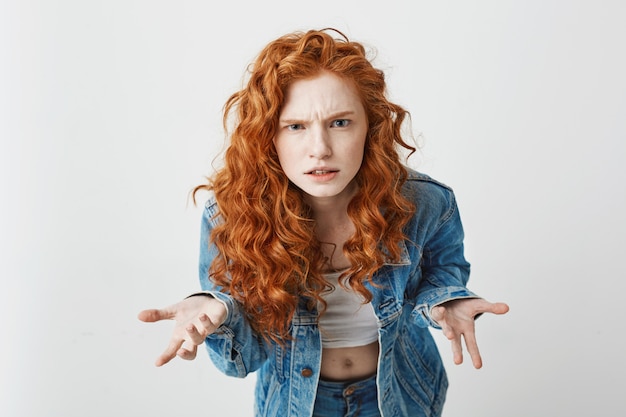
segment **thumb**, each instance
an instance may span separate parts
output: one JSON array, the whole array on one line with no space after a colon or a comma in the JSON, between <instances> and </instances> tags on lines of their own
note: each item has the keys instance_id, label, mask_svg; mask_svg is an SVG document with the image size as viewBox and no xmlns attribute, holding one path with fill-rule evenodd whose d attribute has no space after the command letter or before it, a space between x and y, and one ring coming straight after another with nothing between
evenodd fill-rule
<instances>
[{"instance_id":1,"label":"thumb","mask_svg":"<svg viewBox=\"0 0 626 417\"><path fill-rule=\"evenodd\" d=\"M509 306L505 303L499 302L493 304L491 311L494 314L498 314L498 315L502 314L506 314L509 310Z\"/></svg>"},{"instance_id":2,"label":"thumb","mask_svg":"<svg viewBox=\"0 0 626 417\"><path fill-rule=\"evenodd\" d=\"M171 319L172 317L168 310L152 309L142 310L138 315L138 320L145 322L156 322L162 320Z\"/></svg>"}]
</instances>

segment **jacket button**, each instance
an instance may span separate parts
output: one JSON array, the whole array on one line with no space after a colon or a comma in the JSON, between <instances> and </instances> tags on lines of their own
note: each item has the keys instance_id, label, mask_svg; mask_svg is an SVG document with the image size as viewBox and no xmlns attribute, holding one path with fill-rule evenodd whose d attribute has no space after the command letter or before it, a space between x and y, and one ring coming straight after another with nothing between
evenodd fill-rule
<instances>
[{"instance_id":1,"label":"jacket button","mask_svg":"<svg viewBox=\"0 0 626 417\"><path fill-rule=\"evenodd\" d=\"M302 376L307 378L312 376L313 375L313 371L309 368L304 368L301 370L301 374Z\"/></svg>"}]
</instances>

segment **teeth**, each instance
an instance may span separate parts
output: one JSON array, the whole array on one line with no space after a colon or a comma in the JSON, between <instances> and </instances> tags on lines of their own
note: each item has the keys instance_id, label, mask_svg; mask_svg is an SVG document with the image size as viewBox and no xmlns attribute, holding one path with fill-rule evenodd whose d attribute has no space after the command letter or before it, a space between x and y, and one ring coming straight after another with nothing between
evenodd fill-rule
<instances>
[{"instance_id":1,"label":"teeth","mask_svg":"<svg viewBox=\"0 0 626 417\"><path fill-rule=\"evenodd\" d=\"M316 175L320 175L325 174L330 172L332 171L326 171L318 170L314 170L316 171L311 172Z\"/></svg>"}]
</instances>

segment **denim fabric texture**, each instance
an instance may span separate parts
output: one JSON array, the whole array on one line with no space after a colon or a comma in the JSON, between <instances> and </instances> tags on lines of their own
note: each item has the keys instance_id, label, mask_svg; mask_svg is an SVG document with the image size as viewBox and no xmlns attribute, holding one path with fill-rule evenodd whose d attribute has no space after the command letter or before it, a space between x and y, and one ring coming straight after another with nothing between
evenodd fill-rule
<instances>
[{"instance_id":1,"label":"denim fabric texture","mask_svg":"<svg viewBox=\"0 0 626 417\"><path fill-rule=\"evenodd\" d=\"M450 300L478 297L466 288L470 267L464 256L463 242L464 234L454 194L450 188L425 175L409 169L409 177L403 188L404 195L416 205L416 211L404 230L407 239L401 243L402 256L399 262L385 264L372 278L378 286L366 285L373 295L372 305L378 320L380 349L376 382L380 414L385 417L435 417L441 414L448 384L444 367L429 327L440 328L429 314L433 307ZM216 202L210 198L203 210L199 272L201 289L227 304L227 319L217 332L206 338L206 346L211 359L219 370L228 375L242 378L252 372L257 372L254 415L258 417L312 417L318 385L322 349L316 311L308 311L303 300L292 322L292 341L282 346L272 343L265 343L252 329L240 310L240 305L227 294L220 292L208 278L208 269L216 254L216 248L208 243L211 230L219 221Z\"/></svg>"},{"instance_id":2,"label":"denim fabric texture","mask_svg":"<svg viewBox=\"0 0 626 417\"><path fill-rule=\"evenodd\" d=\"M320 380L318 383L317 394L315 400L313 417L381 417L377 399L377 393L376 376L371 377L358 382L333 382Z\"/></svg>"}]
</instances>

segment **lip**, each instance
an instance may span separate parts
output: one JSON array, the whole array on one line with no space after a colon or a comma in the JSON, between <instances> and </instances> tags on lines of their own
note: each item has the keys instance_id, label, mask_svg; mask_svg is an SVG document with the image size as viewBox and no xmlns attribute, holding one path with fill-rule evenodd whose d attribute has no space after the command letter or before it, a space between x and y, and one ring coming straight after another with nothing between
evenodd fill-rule
<instances>
[{"instance_id":1,"label":"lip","mask_svg":"<svg viewBox=\"0 0 626 417\"><path fill-rule=\"evenodd\" d=\"M308 170L304 172L306 175L323 175L329 173L335 173L339 171L338 169L333 168L325 166L319 166Z\"/></svg>"},{"instance_id":2,"label":"lip","mask_svg":"<svg viewBox=\"0 0 626 417\"><path fill-rule=\"evenodd\" d=\"M305 175L314 181L319 182L327 182L335 178L339 174L339 170L327 167L317 167L313 169L306 171Z\"/></svg>"}]
</instances>

